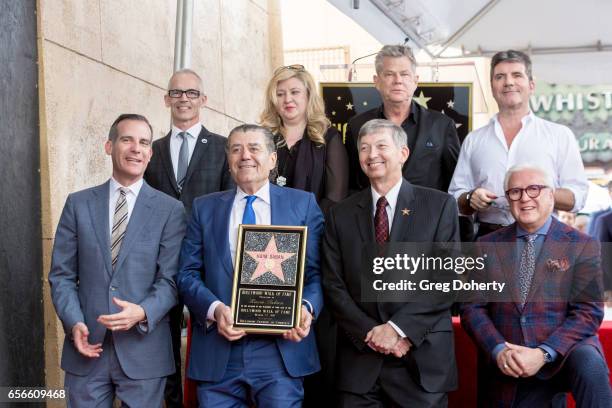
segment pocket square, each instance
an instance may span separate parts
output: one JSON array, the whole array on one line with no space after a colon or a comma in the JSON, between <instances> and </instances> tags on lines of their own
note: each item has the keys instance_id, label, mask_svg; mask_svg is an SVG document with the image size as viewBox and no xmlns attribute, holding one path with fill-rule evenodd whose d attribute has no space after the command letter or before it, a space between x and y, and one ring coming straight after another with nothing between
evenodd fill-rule
<instances>
[{"instance_id":1,"label":"pocket square","mask_svg":"<svg viewBox=\"0 0 612 408\"><path fill-rule=\"evenodd\" d=\"M569 261L567 257L562 257L564 258L556 259L548 259L546 263L546 264L548 268L551 272L564 272L568 270L570 265L569 266Z\"/></svg>"},{"instance_id":2,"label":"pocket square","mask_svg":"<svg viewBox=\"0 0 612 408\"><path fill-rule=\"evenodd\" d=\"M436 147L434 143L430 140L427 140L425 146L428 148L434 148Z\"/></svg>"}]
</instances>

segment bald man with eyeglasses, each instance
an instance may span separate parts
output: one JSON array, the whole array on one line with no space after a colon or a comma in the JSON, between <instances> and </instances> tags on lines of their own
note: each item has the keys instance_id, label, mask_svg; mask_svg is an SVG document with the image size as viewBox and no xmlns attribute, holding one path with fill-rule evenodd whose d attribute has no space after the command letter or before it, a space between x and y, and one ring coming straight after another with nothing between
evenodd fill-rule
<instances>
[{"instance_id":1,"label":"bald man with eyeglasses","mask_svg":"<svg viewBox=\"0 0 612 408\"><path fill-rule=\"evenodd\" d=\"M202 109L206 106L207 98L203 90L202 78L194 71L187 68L174 72L168 83L168 90L164 98L165 106L170 108L172 123L171 131L164 137L153 142L153 155L143 178L154 188L180 200L183 204L189 217L194 198L202 195L234 188L225 153L226 138L211 132L202 125L200 114ZM180 353L183 304L179 298L179 303L171 312L171 328L176 366L176 373L167 378L165 400L168 408L182 408L181 358Z\"/></svg>"}]
</instances>

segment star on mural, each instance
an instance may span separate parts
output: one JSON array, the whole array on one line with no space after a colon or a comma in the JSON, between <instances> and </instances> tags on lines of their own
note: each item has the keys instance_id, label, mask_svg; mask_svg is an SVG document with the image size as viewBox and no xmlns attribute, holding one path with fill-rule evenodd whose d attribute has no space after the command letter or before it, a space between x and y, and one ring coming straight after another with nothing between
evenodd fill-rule
<instances>
[{"instance_id":1,"label":"star on mural","mask_svg":"<svg viewBox=\"0 0 612 408\"><path fill-rule=\"evenodd\" d=\"M428 108L427 103L430 99L433 99L430 97L425 97L423 91L421 91L418 97L413 97L414 100L422 106L426 108Z\"/></svg>"},{"instance_id":2,"label":"star on mural","mask_svg":"<svg viewBox=\"0 0 612 408\"><path fill-rule=\"evenodd\" d=\"M332 116L335 116L337 114L335 113L337 112L333 111L331 112Z\"/></svg>"},{"instance_id":3,"label":"star on mural","mask_svg":"<svg viewBox=\"0 0 612 408\"><path fill-rule=\"evenodd\" d=\"M365 100L363 103L363 106L367 106L368 104L367 100L366 102Z\"/></svg>"},{"instance_id":4,"label":"star on mural","mask_svg":"<svg viewBox=\"0 0 612 408\"><path fill-rule=\"evenodd\" d=\"M285 282L284 276L282 270L282 262L290 258L296 254L292 253L283 253L278 251L274 236L272 236L264 251L244 251L257 262L257 267L251 278L251 282L268 272L271 273L283 282Z\"/></svg>"},{"instance_id":5,"label":"star on mural","mask_svg":"<svg viewBox=\"0 0 612 408\"><path fill-rule=\"evenodd\" d=\"M343 98L341 96L337 96L337 100L339 101Z\"/></svg>"},{"instance_id":6,"label":"star on mural","mask_svg":"<svg viewBox=\"0 0 612 408\"><path fill-rule=\"evenodd\" d=\"M353 110L353 106L354 106L353 104L349 102L350 103L346 104L346 109L349 110Z\"/></svg>"},{"instance_id":7,"label":"star on mural","mask_svg":"<svg viewBox=\"0 0 612 408\"><path fill-rule=\"evenodd\" d=\"M447 104L447 107L453 109L454 107L455 102L453 100L449 100L446 104Z\"/></svg>"}]
</instances>

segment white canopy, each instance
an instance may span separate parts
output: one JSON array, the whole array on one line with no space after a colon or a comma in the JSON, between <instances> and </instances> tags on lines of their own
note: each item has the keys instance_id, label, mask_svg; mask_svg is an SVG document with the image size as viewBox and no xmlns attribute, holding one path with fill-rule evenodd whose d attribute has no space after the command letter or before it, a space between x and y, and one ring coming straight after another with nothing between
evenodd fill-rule
<instances>
[{"instance_id":1,"label":"white canopy","mask_svg":"<svg viewBox=\"0 0 612 408\"><path fill-rule=\"evenodd\" d=\"M532 57L534 64L534 75L540 80L552 83L583 84L612 84L612 0L583 0L579 2L571 0L390 0L327 0L359 24L382 43L391 44L403 43L407 36L411 46L422 49L434 59L462 56L489 56L499 50L516 49L528 52Z\"/></svg>"}]
</instances>

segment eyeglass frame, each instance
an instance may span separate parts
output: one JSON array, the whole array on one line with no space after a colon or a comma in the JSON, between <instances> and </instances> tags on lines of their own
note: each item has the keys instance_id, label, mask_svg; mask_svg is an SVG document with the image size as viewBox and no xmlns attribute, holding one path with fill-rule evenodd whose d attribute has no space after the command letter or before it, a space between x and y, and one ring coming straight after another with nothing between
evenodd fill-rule
<instances>
[{"instance_id":1,"label":"eyeglass frame","mask_svg":"<svg viewBox=\"0 0 612 408\"><path fill-rule=\"evenodd\" d=\"M528 197L534 199L540 196L542 190L546 188L550 188L551 187L546 185L532 184L534 185L529 185L525 188L520 188L516 187L509 189L505 191L505 194L509 201L513 201L514 202L522 200L523 194L527 194ZM512 190L516 191L520 191L520 194L518 198L514 199L513 200L510 196L510 191L513 191ZM537 188L537 192L534 196L530 195L527 191L531 188Z\"/></svg>"},{"instance_id":2,"label":"eyeglass frame","mask_svg":"<svg viewBox=\"0 0 612 408\"><path fill-rule=\"evenodd\" d=\"M188 99L195 99L199 98L202 94L202 92L198 90L194 89L180 90L182 89L171 89L167 91L167 93L168 97L172 98L177 99L181 98L184 95L186 95ZM187 93L192 92L197 93L197 96L192 97ZM171 92L180 92L180 95L176 96L171 95Z\"/></svg>"},{"instance_id":3,"label":"eyeglass frame","mask_svg":"<svg viewBox=\"0 0 612 408\"><path fill-rule=\"evenodd\" d=\"M284 70L291 70L297 72L306 72L304 65L298 64L293 64L291 65L285 66L281 66L274 70L273 75L273 76L277 75Z\"/></svg>"}]
</instances>

